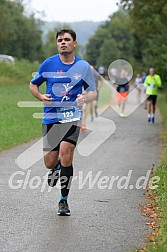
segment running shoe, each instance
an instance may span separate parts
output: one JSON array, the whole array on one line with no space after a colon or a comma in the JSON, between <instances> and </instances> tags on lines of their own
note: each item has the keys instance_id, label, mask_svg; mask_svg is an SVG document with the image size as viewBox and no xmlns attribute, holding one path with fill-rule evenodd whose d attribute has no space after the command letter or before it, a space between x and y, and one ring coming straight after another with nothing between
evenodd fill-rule
<instances>
[{"instance_id":1,"label":"running shoe","mask_svg":"<svg viewBox=\"0 0 167 252\"><path fill-rule=\"evenodd\" d=\"M155 120L153 116L152 118L152 122L154 125Z\"/></svg>"},{"instance_id":2,"label":"running shoe","mask_svg":"<svg viewBox=\"0 0 167 252\"><path fill-rule=\"evenodd\" d=\"M59 160L58 163L54 169L51 169L49 173L48 174L48 184L51 188L52 187L56 186L58 180L60 176L60 171L61 165Z\"/></svg>"},{"instance_id":3,"label":"running shoe","mask_svg":"<svg viewBox=\"0 0 167 252\"><path fill-rule=\"evenodd\" d=\"M126 116L122 113L120 113L120 117L124 117Z\"/></svg>"},{"instance_id":4,"label":"running shoe","mask_svg":"<svg viewBox=\"0 0 167 252\"><path fill-rule=\"evenodd\" d=\"M58 204L59 208L57 214L57 215L66 216L70 216L70 212L67 201L66 200L62 200L59 202L59 206Z\"/></svg>"},{"instance_id":5,"label":"running shoe","mask_svg":"<svg viewBox=\"0 0 167 252\"><path fill-rule=\"evenodd\" d=\"M84 131L88 129L84 126L83 125L80 129L80 131Z\"/></svg>"},{"instance_id":6,"label":"running shoe","mask_svg":"<svg viewBox=\"0 0 167 252\"><path fill-rule=\"evenodd\" d=\"M151 118L149 116L148 121L149 122L151 122Z\"/></svg>"}]
</instances>

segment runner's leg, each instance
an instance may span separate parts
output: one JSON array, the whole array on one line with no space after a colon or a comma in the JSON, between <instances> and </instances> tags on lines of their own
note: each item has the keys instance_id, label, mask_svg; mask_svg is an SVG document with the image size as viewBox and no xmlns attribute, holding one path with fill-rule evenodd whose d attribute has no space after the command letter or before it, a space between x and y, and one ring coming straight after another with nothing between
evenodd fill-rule
<instances>
[{"instance_id":1,"label":"runner's leg","mask_svg":"<svg viewBox=\"0 0 167 252\"><path fill-rule=\"evenodd\" d=\"M60 145L60 150L61 168L60 176L61 188L61 192L60 201L63 200L67 200L70 188L70 186L73 174L73 164L72 166L73 157L74 153L75 145L72 144L68 142L62 141Z\"/></svg>"}]
</instances>

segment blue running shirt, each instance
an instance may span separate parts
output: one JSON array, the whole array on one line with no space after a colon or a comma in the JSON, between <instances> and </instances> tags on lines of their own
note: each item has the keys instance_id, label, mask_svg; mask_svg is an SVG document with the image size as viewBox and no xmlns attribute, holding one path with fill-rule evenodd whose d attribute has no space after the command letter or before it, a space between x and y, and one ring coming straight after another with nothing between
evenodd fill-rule
<instances>
[{"instance_id":1,"label":"blue running shirt","mask_svg":"<svg viewBox=\"0 0 167 252\"><path fill-rule=\"evenodd\" d=\"M54 99L52 103L48 105L46 103L44 106L44 114L42 122L44 124L48 124L58 122L65 123L71 121L76 121L81 119L82 113L82 108L79 106L77 106L76 99L78 94L82 94L83 90L92 91L96 90L96 87L92 72L89 63L75 55L75 61L71 64L64 64L60 59L59 54L47 58L43 63L42 63L33 79L31 81L32 84L39 86L44 82L46 82L46 93L52 95L50 97Z\"/></svg>"}]
</instances>

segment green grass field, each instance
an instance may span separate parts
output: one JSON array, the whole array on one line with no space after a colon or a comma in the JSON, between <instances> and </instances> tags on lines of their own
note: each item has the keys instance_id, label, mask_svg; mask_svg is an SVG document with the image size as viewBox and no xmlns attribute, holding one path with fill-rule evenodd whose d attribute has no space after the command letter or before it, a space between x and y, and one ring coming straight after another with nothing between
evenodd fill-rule
<instances>
[{"instance_id":1,"label":"green grass field","mask_svg":"<svg viewBox=\"0 0 167 252\"><path fill-rule=\"evenodd\" d=\"M11 147L28 141L40 135L41 128L41 124L40 120L35 120L32 116L34 112L40 111L40 108L21 108L17 106L18 101L29 100L34 100L30 94L29 89L29 85L22 85L16 84L9 87L3 86L0 87L0 114L1 118L0 127L1 128L0 135L0 151L7 149Z\"/></svg>"},{"instance_id":2,"label":"green grass field","mask_svg":"<svg viewBox=\"0 0 167 252\"><path fill-rule=\"evenodd\" d=\"M37 71L38 65L30 63L26 61L21 61L13 65L2 63L0 65L0 115L1 119L0 124L0 151L10 148L17 145L28 141L38 136L40 136L41 132L41 124L40 120L35 120L32 116L34 112L39 112L42 110L39 108L20 108L16 105L19 101L36 100L32 96L29 91L29 83L32 77L32 72Z\"/></svg>"}]
</instances>

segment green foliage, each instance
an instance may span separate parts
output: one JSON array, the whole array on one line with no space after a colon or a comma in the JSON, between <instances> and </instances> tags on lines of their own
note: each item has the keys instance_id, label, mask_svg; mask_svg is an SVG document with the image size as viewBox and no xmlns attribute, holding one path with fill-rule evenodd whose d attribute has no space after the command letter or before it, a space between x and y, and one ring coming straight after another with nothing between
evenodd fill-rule
<instances>
[{"instance_id":1,"label":"green foliage","mask_svg":"<svg viewBox=\"0 0 167 252\"><path fill-rule=\"evenodd\" d=\"M100 49L103 43L104 39L106 36L106 29L101 26L92 37L90 37L89 41L86 47L86 52L85 59L89 61L88 62L92 65L96 65L97 63L97 59L100 55Z\"/></svg>"},{"instance_id":2,"label":"green foliage","mask_svg":"<svg viewBox=\"0 0 167 252\"><path fill-rule=\"evenodd\" d=\"M138 43L138 39L131 27L131 20L125 11L121 10L111 16L109 20L104 25L100 26L93 37L91 37L86 47L86 58L91 64L96 65L103 65L107 67L115 60L121 58L131 62L131 63L135 62L135 54L136 56L136 60L140 60L140 54L136 50L136 44Z\"/></svg>"},{"instance_id":3,"label":"green foliage","mask_svg":"<svg viewBox=\"0 0 167 252\"><path fill-rule=\"evenodd\" d=\"M166 45L167 37L167 21L166 17L167 9L167 4L166 0L143 0L139 1L135 0L120 0L120 10L112 15L107 22L99 27L94 35L90 38L86 47L86 53L85 57L92 65L104 65L106 68L116 59L122 58L130 62L133 68L135 73L146 71L152 66L156 67L156 72L161 75L164 89L167 95L167 77L166 73L167 69L167 43Z\"/></svg>"},{"instance_id":4,"label":"green foliage","mask_svg":"<svg viewBox=\"0 0 167 252\"><path fill-rule=\"evenodd\" d=\"M16 62L14 65L3 62L0 63L0 87L4 85L5 86L9 85L18 84L20 85L29 83L32 77L33 72L37 71L39 64L37 63L31 63L27 60L24 60L24 59L20 61L16 60Z\"/></svg>"},{"instance_id":5,"label":"green foliage","mask_svg":"<svg viewBox=\"0 0 167 252\"><path fill-rule=\"evenodd\" d=\"M166 61L167 53L167 47L166 43L167 39L167 29L166 31L167 24L167 20L166 16L167 10L167 4L166 0L139 0L141 1L133 0L120 0L121 4L124 8L129 10L129 14L133 22L132 25L135 32L140 39L142 60L141 61L144 67L147 69L151 66L155 67L157 72L161 75L164 84L164 88L167 80L166 69L167 71L167 65Z\"/></svg>"},{"instance_id":6,"label":"green foliage","mask_svg":"<svg viewBox=\"0 0 167 252\"><path fill-rule=\"evenodd\" d=\"M29 17L29 18L24 15L24 8L21 1L16 1L0 0L0 30L4 32L0 32L0 43L1 53L11 55L17 57L18 59L25 58L33 61L39 58L41 51L42 47L41 32L37 26L36 22L33 16Z\"/></svg>"},{"instance_id":7,"label":"green foliage","mask_svg":"<svg viewBox=\"0 0 167 252\"><path fill-rule=\"evenodd\" d=\"M57 29L53 30L55 31L49 31L49 33L48 33L46 42L43 47L44 52L43 54L44 58L50 57L51 56L57 53L56 42L56 33Z\"/></svg>"},{"instance_id":8,"label":"green foliage","mask_svg":"<svg viewBox=\"0 0 167 252\"><path fill-rule=\"evenodd\" d=\"M117 59L121 58L121 53L118 47L118 44L117 44L115 39L111 38L112 39L105 40L103 44L100 49L100 55L97 60L97 65L103 65L107 67L111 64L111 62Z\"/></svg>"},{"instance_id":9,"label":"green foliage","mask_svg":"<svg viewBox=\"0 0 167 252\"><path fill-rule=\"evenodd\" d=\"M139 0L141 1L134 0L128 1L130 0L121 0L121 4L125 6L130 10L130 14L133 20L133 25L142 38L145 38L152 34L158 33L156 34L162 33L161 29L159 29L167 24L166 16L167 10L167 4L166 0L158 0L160 1L154 0Z\"/></svg>"},{"instance_id":10,"label":"green foliage","mask_svg":"<svg viewBox=\"0 0 167 252\"><path fill-rule=\"evenodd\" d=\"M100 56L97 60L98 64L102 64L106 66L109 66L111 62L119 58L122 58L126 60L130 61L133 56L134 42L133 33L131 29L128 29L129 19L126 13L121 11L119 11L113 15L108 23L107 22L106 28L108 32L105 40L101 48L101 52ZM108 61L105 60L108 58Z\"/></svg>"}]
</instances>

